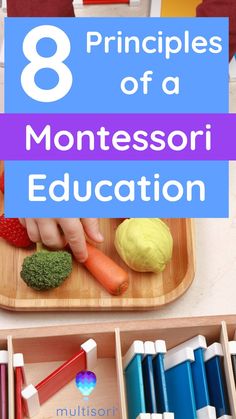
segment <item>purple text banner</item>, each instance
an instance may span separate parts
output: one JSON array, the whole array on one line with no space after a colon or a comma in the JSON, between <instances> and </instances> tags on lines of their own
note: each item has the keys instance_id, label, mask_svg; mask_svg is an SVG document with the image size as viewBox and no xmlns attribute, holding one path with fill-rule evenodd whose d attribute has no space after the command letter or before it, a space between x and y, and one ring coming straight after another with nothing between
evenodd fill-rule
<instances>
[{"instance_id":1,"label":"purple text banner","mask_svg":"<svg viewBox=\"0 0 236 419\"><path fill-rule=\"evenodd\" d=\"M236 115L230 114L47 114L0 114L0 137L1 145L0 160L223 160L227 161L236 160Z\"/></svg>"}]
</instances>

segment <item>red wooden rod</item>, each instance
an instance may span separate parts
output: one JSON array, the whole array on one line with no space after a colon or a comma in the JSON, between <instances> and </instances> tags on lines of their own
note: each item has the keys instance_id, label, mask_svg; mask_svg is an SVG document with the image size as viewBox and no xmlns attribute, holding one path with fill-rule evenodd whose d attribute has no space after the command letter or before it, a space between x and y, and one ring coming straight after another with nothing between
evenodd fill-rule
<instances>
[{"instance_id":1,"label":"red wooden rod","mask_svg":"<svg viewBox=\"0 0 236 419\"><path fill-rule=\"evenodd\" d=\"M0 418L3 419L7 419L8 415L8 407L7 388L7 365L5 364L0 364Z\"/></svg>"},{"instance_id":2,"label":"red wooden rod","mask_svg":"<svg viewBox=\"0 0 236 419\"><path fill-rule=\"evenodd\" d=\"M23 417L22 409L23 409L22 403L22 399L21 395L23 384L23 377L22 368L20 367L16 367L15 370L15 397L16 415L16 419L22 419Z\"/></svg>"},{"instance_id":3,"label":"red wooden rod","mask_svg":"<svg viewBox=\"0 0 236 419\"><path fill-rule=\"evenodd\" d=\"M67 361L53 372L36 386L38 393L40 404L41 405L44 403L55 394L62 388L76 377L76 374L80 371L86 369L86 355L85 351L81 348L80 352Z\"/></svg>"}]
</instances>

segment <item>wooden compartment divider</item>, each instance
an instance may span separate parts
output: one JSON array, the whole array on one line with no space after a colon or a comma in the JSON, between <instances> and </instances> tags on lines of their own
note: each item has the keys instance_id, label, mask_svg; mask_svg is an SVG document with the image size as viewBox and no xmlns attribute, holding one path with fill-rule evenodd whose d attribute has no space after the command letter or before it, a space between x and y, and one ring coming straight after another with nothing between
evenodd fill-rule
<instances>
[{"instance_id":1,"label":"wooden compartment divider","mask_svg":"<svg viewBox=\"0 0 236 419\"><path fill-rule=\"evenodd\" d=\"M120 399L120 407L121 415L122 419L127 419L127 410L126 397L125 386L123 370L122 353L121 348L120 333L120 329L116 327L115 331L116 347L116 358L117 374L118 384Z\"/></svg>"},{"instance_id":2,"label":"wooden compartment divider","mask_svg":"<svg viewBox=\"0 0 236 419\"><path fill-rule=\"evenodd\" d=\"M6 331L0 331L0 350L7 346L10 354L9 373L9 419L14 419L14 378L12 362L13 349L24 354L26 375L28 383L35 384L73 354L84 341L92 338L98 343L98 364L94 371L98 379L98 385L89 403L97 408L101 406L116 406L120 411L114 416L119 419L127 419L127 411L126 396L122 358L133 341L138 339L145 340L151 340L164 339L169 349L199 334L203 334L206 338L209 345L216 341L221 342L224 354L224 367L232 417L236 419L236 391L228 342L233 339L236 328L236 316L222 316L185 319L151 320L149 321L109 323L85 325L78 325L41 328L36 329L22 329ZM55 416L56 408L74 407L76 402L83 400L76 387L74 382L72 382L41 407L41 412L34 419L48 419Z\"/></svg>"},{"instance_id":3,"label":"wooden compartment divider","mask_svg":"<svg viewBox=\"0 0 236 419\"><path fill-rule=\"evenodd\" d=\"M222 345L224 356L224 365L225 375L228 392L229 400L231 411L232 416L236 418L236 390L234 378L230 352L229 351L229 340L228 335L227 326L225 321L222 322L222 327L221 332L220 341Z\"/></svg>"}]
</instances>

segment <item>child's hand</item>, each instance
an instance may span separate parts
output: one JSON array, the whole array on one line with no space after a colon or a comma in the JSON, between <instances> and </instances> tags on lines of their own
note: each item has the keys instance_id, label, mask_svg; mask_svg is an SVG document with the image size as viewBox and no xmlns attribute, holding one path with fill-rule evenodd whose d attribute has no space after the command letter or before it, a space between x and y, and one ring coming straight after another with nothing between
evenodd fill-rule
<instances>
[{"instance_id":1,"label":"child's hand","mask_svg":"<svg viewBox=\"0 0 236 419\"><path fill-rule=\"evenodd\" d=\"M92 240L98 243L103 241L103 237L100 232L99 229L98 219L94 218L85 218L81 219L77 218L60 218L56 219L52 218L28 218L20 220L27 230L30 239L36 243L41 242L48 247L58 249L63 249L67 243L68 243L76 259L80 262L84 262L88 258L86 243L85 234Z\"/></svg>"}]
</instances>

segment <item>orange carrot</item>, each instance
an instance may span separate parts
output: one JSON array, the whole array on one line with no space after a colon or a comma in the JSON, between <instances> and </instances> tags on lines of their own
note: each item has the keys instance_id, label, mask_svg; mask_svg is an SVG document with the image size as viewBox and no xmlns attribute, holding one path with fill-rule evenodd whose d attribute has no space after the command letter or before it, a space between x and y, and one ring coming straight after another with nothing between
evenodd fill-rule
<instances>
[{"instance_id":1,"label":"orange carrot","mask_svg":"<svg viewBox=\"0 0 236 419\"><path fill-rule=\"evenodd\" d=\"M97 248L87 243L88 254L88 258L84 264L87 269L110 294L117 296L123 294L127 290L129 283L128 273L126 272L111 259Z\"/></svg>"}]
</instances>

